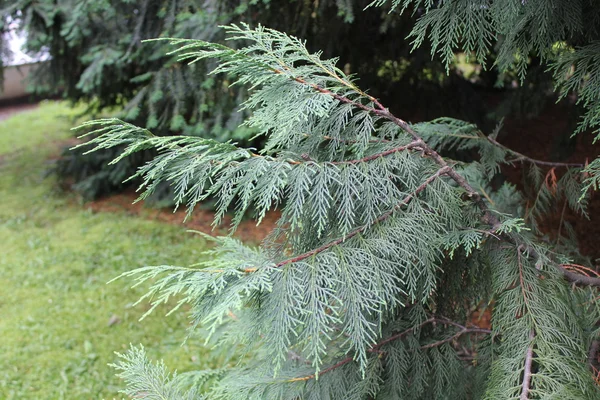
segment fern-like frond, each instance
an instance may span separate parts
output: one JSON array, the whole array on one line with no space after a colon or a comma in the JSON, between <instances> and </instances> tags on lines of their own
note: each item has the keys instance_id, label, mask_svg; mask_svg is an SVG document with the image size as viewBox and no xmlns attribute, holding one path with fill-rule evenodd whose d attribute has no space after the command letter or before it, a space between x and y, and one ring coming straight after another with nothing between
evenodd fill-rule
<instances>
[{"instance_id":1,"label":"fern-like frond","mask_svg":"<svg viewBox=\"0 0 600 400\"><path fill-rule=\"evenodd\" d=\"M206 398L194 389L186 390L181 387L176 373L172 375L168 372L167 368L163 362L153 363L147 359L146 353L144 347L140 345L139 347L131 346L127 352L122 354L116 353L120 360L115 364L109 364L119 372L118 376L125 380L127 387L121 392L132 398L137 398L151 400L202 400Z\"/></svg>"}]
</instances>

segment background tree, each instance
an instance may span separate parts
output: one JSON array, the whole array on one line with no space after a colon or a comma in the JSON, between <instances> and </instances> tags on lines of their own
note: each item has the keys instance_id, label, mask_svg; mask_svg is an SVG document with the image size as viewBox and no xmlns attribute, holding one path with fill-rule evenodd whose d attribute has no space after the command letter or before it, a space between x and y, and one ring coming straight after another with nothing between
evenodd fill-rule
<instances>
[{"instance_id":1,"label":"background tree","mask_svg":"<svg viewBox=\"0 0 600 400\"><path fill-rule=\"evenodd\" d=\"M266 140L260 152L207 138L155 136L145 129L114 119L91 122L94 150L126 145L119 159L146 148L158 148L159 154L137 172L148 195L162 182L171 182L178 200L190 209L211 194L218 199L217 220L231 207L235 208L234 227L252 204L259 221L270 208L280 205L283 211L277 227L258 249L249 248L229 237L219 238L209 260L196 267L146 267L127 274L141 282L161 276L147 295L155 306L178 294L192 305L193 326L201 325L221 343L232 342L254 347L253 357L230 369L170 376L163 365L147 362L142 348L132 348L116 366L128 383L125 393L135 397L202 398L198 391L208 390L208 399L377 398L594 399L600 396L591 370L596 364L599 278L581 275L583 259L569 240L549 243L539 228L539 219L560 197L575 211L584 214L590 190L598 186L598 159L587 165L536 160L505 147L498 140L498 130L486 135L473 125L449 117L411 125L394 114L373 92L366 92L333 60L306 49L303 41L271 29L232 25L226 29L236 44L231 47L199 40L172 40L182 61L219 60L215 71L251 88L242 107L249 115L244 123ZM552 69L555 82L565 96L573 89L586 108L580 131L597 124L595 50L598 7L583 0L574 2L447 1L438 3L415 1L392 1L392 8L415 7L421 14L412 33L418 46L428 37L447 64L459 46L483 63L494 45L496 52L495 65L502 74L513 69L524 80L532 55ZM537 192L536 202L524 208L522 193L509 183L492 183L502 164L524 164L529 176L528 188ZM493 307L491 330L469 324L468 313L483 303ZM471 162L460 161L464 152L479 155ZM542 167L553 167L545 176Z\"/></svg>"}]
</instances>

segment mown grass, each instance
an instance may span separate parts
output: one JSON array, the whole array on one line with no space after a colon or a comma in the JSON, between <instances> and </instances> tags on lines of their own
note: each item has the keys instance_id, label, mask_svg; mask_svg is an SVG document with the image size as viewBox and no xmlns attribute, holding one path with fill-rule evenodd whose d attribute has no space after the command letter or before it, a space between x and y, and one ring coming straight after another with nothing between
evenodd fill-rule
<instances>
[{"instance_id":1,"label":"mown grass","mask_svg":"<svg viewBox=\"0 0 600 400\"><path fill-rule=\"evenodd\" d=\"M198 261L207 244L202 239L185 232L183 228L135 218L124 214L92 213L68 196L55 193L52 178L44 177L49 157L58 152L60 141L72 137L73 116L78 112L59 102L45 102L36 110L22 113L0 123L0 399L103 399L122 398L118 391L122 384L107 364L116 361L115 351L123 351L132 343L143 343L151 358L164 358L166 363L181 370L206 368L219 362L209 352L193 339L182 346L188 321L184 311L164 318L167 308L162 308L142 321L137 321L147 309L147 305L132 306L146 288L129 289L131 282L122 279L107 285L109 280L124 272L143 265L170 264L187 265Z\"/></svg>"}]
</instances>

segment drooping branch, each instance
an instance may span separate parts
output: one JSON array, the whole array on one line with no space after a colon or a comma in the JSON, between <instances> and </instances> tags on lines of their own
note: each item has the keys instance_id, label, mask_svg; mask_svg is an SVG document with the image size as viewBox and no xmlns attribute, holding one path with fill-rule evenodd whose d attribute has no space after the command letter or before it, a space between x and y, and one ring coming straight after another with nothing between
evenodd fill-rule
<instances>
[{"instance_id":1,"label":"drooping branch","mask_svg":"<svg viewBox=\"0 0 600 400\"><path fill-rule=\"evenodd\" d=\"M376 218L371 224L367 224L353 230L344 236L332 241L312 250L280 262L275 265L276 268L281 267L288 264L297 262L313 256L322 252L330 248L340 244L366 230L370 227L387 219L395 212L407 204L416 196L420 193L436 179L441 176L447 174L449 170L449 165L441 168L422 183L417 189L407 196L399 203L395 207Z\"/></svg>"},{"instance_id":2,"label":"drooping branch","mask_svg":"<svg viewBox=\"0 0 600 400\"><path fill-rule=\"evenodd\" d=\"M519 400L528 400L531 383L532 374L531 371L533 360L533 353L535 334L535 330L532 328L529 335L530 343L526 351L524 365L523 379L520 396ZM521 257L521 253L524 249L523 244L517 248L517 262L519 270L519 279L521 290L525 304L528 310L531 309L529 302L525 285L523 270L523 266Z\"/></svg>"},{"instance_id":3,"label":"drooping branch","mask_svg":"<svg viewBox=\"0 0 600 400\"><path fill-rule=\"evenodd\" d=\"M392 122L410 135L422 150L424 154L429 157L441 167L446 170L445 174L451 178L462 188L466 191L468 198L475 203L482 212L481 221L489 226L494 230L500 225L500 221L483 200L482 196L467 182L465 178L447 163L441 155L428 145L412 127L405 121L395 116L375 98L362 92L358 92L361 96L366 96L376 107L372 107L351 99L298 77L290 76L295 81L308 86L321 93L326 94L343 103L348 104L382 117ZM600 278L589 277L568 271L557 264L553 265L562 272L565 279L576 284L600 287ZM493 144L501 147L518 156L518 159L525 160L531 163L552 166L560 166L583 167L583 164L554 163L533 159L510 149L489 137L487 139ZM357 90L354 85L337 76L337 80L352 90ZM536 250L528 248L529 255L534 258L538 256ZM514 242L510 237L503 237L509 242ZM274 69L277 74L284 72Z\"/></svg>"},{"instance_id":4,"label":"drooping branch","mask_svg":"<svg viewBox=\"0 0 600 400\"><path fill-rule=\"evenodd\" d=\"M571 163L553 162L540 160L533 158L529 157L510 148L500 143L496 140L489 136L485 136L486 140L498 147L516 156L516 158L509 161L514 162L521 161L525 161L531 164L554 167L560 167L569 168L571 167L584 168L586 164L578 163Z\"/></svg>"},{"instance_id":5,"label":"drooping branch","mask_svg":"<svg viewBox=\"0 0 600 400\"><path fill-rule=\"evenodd\" d=\"M588 276L570 271L565 268L561 265L556 265L562 273L565 278L570 282L576 285L587 286L591 286L600 288L600 278Z\"/></svg>"},{"instance_id":6,"label":"drooping branch","mask_svg":"<svg viewBox=\"0 0 600 400\"><path fill-rule=\"evenodd\" d=\"M439 346L452 341L466 334L479 334L477 333L491 334L493 331L482 328L470 328L457 323L446 318L432 317L417 325L382 340L371 347L366 351L373 353L380 353L380 348L387 344L403 338L424 326L429 324L436 323L451 325L459 328L459 330L453 335L447 338L421 346L420 349L423 350ZM289 382L307 381L323 375L341 367L353 361L353 357L349 356L326 368L318 374L312 374L300 377L290 379Z\"/></svg>"}]
</instances>

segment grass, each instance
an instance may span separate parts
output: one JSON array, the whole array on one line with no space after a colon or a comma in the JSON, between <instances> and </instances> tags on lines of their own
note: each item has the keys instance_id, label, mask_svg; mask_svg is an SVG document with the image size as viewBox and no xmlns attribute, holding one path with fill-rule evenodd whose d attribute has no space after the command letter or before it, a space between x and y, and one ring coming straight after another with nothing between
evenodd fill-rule
<instances>
[{"instance_id":1,"label":"grass","mask_svg":"<svg viewBox=\"0 0 600 400\"><path fill-rule=\"evenodd\" d=\"M135 218L124 214L94 213L77 204L74 198L56 193L52 179L44 177L48 164L47 159L58 152L60 142L73 136L69 130L78 111L70 109L62 102L45 102L36 110L18 114L0 124L0 399L103 399L122 398L118 391L122 384L107 364L116 361L115 351L123 351L132 343L143 343L152 359L164 358L166 364L182 370L207 368L219 362L201 344L191 340L182 346L188 321L184 311L164 318L167 308L161 309L140 322L139 318L147 309L147 305L132 306L145 288L128 289L132 283L121 279L107 286L106 282L125 271L144 265L168 264L187 265L198 261L207 244L200 238L184 232L183 228Z\"/></svg>"}]
</instances>

